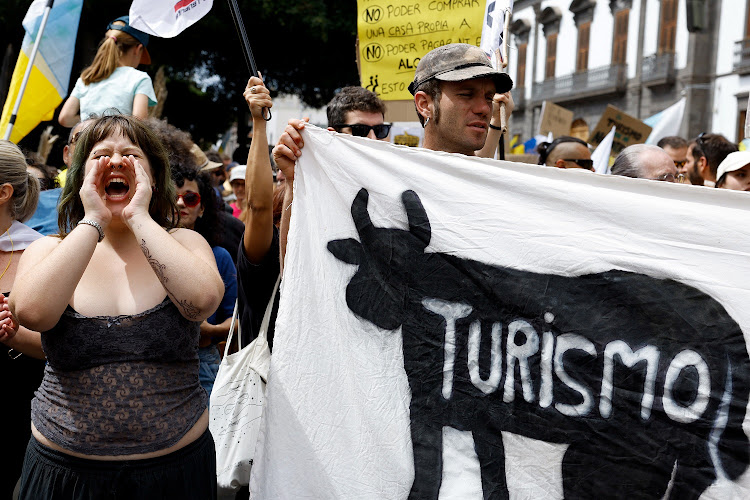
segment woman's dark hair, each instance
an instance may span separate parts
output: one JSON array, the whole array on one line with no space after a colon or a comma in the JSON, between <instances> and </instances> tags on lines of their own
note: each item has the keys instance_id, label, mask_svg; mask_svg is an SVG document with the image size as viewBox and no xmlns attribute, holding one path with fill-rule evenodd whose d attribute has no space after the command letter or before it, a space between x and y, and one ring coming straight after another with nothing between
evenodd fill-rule
<instances>
[{"instance_id":1,"label":"woman's dark hair","mask_svg":"<svg viewBox=\"0 0 750 500\"><path fill-rule=\"evenodd\" d=\"M171 178L167 153L158 136L138 118L125 115L109 115L97 119L86 127L78 139L72 163L68 170L66 182L60 199L58 221L60 238L64 238L73 229L84 216L84 208L79 195L85 174L86 161L94 145L112 135L121 134L126 137L142 150L148 159L154 184L149 212L154 221L168 230L176 227L179 214L176 204L175 188Z\"/></svg>"},{"instance_id":2,"label":"woman's dark hair","mask_svg":"<svg viewBox=\"0 0 750 500\"><path fill-rule=\"evenodd\" d=\"M184 185L185 181L195 181L198 186L199 193L201 198L201 206L204 210L202 215L196 221L194 230L203 236L207 241L211 247L219 245L223 228L217 209L216 193L211 184L211 180L208 173L200 171L189 165L173 163L171 167L172 179L176 186L180 188Z\"/></svg>"},{"instance_id":3,"label":"woman's dark hair","mask_svg":"<svg viewBox=\"0 0 750 500\"><path fill-rule=\"evenodd\" d=\"M194 144L189 133L170 124L165 120L150 117L146 121L163 142L167 151L171 173L172 180L177 187L182 187L185 181L195 181L198 185L202 208L204 209L203 215L196 221L194 229L206 239L211 247L219 245L223 229L223 225L217 211L218 204L216 192L211 186L210 174L206 172L201 172L195 156L191 151ZM178 218L175 225L179 225Z\"/></svg>"},{"instance_id":4,"label":"woman's dark hair","mask_svg":"<svg viewBox=\"0 0 750 500\"><path fill-rule=\"evenodd\" d=\"M538 164L541 165L545 165L550 154L560 143L577 143L582 145L588 147L586 142L578 138L570 136L561 136L550 142L543 142L538 145L536 149L539 155Z\"/></svg>"}]
</instances>

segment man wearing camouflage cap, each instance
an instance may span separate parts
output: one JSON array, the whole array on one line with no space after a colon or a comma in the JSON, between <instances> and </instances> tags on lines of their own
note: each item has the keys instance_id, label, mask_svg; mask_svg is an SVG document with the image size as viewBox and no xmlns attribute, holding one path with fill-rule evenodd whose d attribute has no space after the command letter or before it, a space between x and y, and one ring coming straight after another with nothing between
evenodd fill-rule
<instances>
[{"instance_id":1,"label":"man wearing camouflage cap","mask_svg":"<svg viewBox=\"0 0 750 500\"><path fill-rule=\"evenodd\" d=\"M420 121L424 128L424 148L473 156L484 147L489 129L500 130L500 123L490 123L493 116L493 102L509 102L512 80L508 75L493 68L489 59L480 48L469 44L455 43L436 48L424 56L418 64L413 82L408 87L414 97L415 107Z\"/></svg>"}]
</instances>

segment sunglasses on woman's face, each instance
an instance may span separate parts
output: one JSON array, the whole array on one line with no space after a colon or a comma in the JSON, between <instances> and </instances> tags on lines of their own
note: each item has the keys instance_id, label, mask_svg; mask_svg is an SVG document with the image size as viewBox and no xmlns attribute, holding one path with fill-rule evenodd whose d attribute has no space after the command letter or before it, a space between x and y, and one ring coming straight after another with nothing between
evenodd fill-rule
<instances>
[{"instance_id":1,"label":"sunglasses on woman's face","mask_svg":"<svg viewBox=\"0 0 750 500\"><path fill-rule=\"evenodd\" d=\"M192 208L200 204L201 198L199 193L189 191L182 194L177 194L177 202L181 198L185 206Z\"/></svg>"},{"instance_id":2,"label":"sunglasses on woman's face","mask_svg":"<svg viewBox=\"0 0 750 500\"><path fill-rule=\"evenodd\" d=\"M388 123L374 125L374 126L362 124L338 124L334 125L334 129L350 128L352 132L352 135L360 137L368 137L370 130L373 130L377 139L384 139L389 135L392 124Z\"/></svg>"}]
</instances>

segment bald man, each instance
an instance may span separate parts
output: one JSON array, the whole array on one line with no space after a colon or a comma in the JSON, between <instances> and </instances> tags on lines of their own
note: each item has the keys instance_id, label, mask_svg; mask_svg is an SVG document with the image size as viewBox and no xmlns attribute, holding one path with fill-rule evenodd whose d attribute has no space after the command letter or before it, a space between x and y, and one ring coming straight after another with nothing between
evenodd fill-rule
<instances>
[{"instance_id":1,"label":"bald man","mask_svg":"<svg viewBox=\"0 0 750 500\"><path fill-rule=\"evenodd\" d=\"M611 169L612 175L616 175L662 181L671 182L677 182L678 171L671 157L661 148L653 145L638 144L626 147L617 157Z\"/></svg>"}]
</instances>

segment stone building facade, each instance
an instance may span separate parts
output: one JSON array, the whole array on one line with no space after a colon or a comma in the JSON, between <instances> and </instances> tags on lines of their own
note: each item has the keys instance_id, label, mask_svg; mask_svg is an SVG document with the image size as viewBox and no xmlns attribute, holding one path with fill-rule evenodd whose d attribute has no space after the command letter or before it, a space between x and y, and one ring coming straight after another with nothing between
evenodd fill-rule
<instances>
[{"instance_id":1,"label":"stone building facade","mask_svg":"<svg viewBox=\"0 0 750 500\"><path fill-rule=\"evenodd\" d=\"M680 129L682 137L691 138L704 131L720 132L736 142L744 138L744 121L750 87L750 43L749 0L516 0L514 4L509 73L516 83L513 93L516 107L511 124L511 132L528 139L537 133L542 103L549 100L574 112L573 134L584 137L594 128L609 103L633 116L643 119L661 111L685 96L686 110Z\"/></svg>"}]
</instances>

